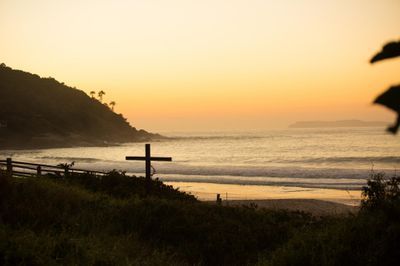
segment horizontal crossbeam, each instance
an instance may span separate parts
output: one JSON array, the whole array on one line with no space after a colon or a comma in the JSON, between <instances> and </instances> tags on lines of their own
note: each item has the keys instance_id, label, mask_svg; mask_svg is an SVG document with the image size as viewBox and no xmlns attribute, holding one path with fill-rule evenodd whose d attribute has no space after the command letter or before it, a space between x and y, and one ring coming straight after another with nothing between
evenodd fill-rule
<instances>
[{"instance_id":1,"label":"horizontal crossbeam","mask_svg":"<svg viewBox=\"0 0 400 266\"><path fill-rule=\"evenodd\" d=\"M172 161L172 158L170 157L149 157L150 160L153 161ZM145 160L149 159L147 157L143 156L126 156L126 160Z\"/></svg>"}]
</instances>

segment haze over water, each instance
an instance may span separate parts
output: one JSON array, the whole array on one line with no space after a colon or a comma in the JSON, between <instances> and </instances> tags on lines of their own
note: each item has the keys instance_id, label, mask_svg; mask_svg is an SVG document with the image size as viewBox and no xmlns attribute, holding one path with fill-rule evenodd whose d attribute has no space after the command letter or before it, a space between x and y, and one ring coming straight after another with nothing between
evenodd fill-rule
<instances>
[{"instance_id":1,"label":"haze over water","mask_svg":"<svg viewBox=\"0 0 400 266\"><path fill-rule=\"evenodd\" d=\"M400 165L400 143L397 137L386 134L382 128L332 128L330 129L295 129L243 132L194 132L188 133L170 132L163 133L172 139L152 143L152 156L171 156L174 162L153 162L156 172L155 176L185 190L191 191L199 183L203 183L202 188L203 194L199 198L212 199L216 190L222 193L229 190L236 198L251 197L253 191L255 199L263 196L259 190L261 186L280 188L281 193L297 187L303 192L302 197L312 198L318 198L318 189L334 189L347 192L358 191L364 185L371 171L384 171L388 174L395 174ZM107 171L116 169L143 176L145 162L133 161L125 161L125 155L144 156L144 143L130 143L119 146L107 147L70 148L23 151L1 151L1 157L12 156L14 160L33 161L43 163L54 164L75 161L75 167ZM215 188L204 183L225 184L224 188ZM233 187L227 184L238 185L254 185L243 187ZM281 197L291 197L290 193L281 195ZM265 198L272 196L265 194Z\"/></svg>"}]
</instances>

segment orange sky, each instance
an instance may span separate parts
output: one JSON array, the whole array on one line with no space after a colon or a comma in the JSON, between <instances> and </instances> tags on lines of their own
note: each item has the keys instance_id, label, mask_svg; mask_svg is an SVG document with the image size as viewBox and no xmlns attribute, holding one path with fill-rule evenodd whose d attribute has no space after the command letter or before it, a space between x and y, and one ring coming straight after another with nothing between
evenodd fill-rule
<instances>
[{"instance_id":1,"label":"orange sky","mask_svg":"<svg viewBox=\"0 0 400 266\"><path fill-rule=\"evenodd\" d=\"M51 76L71 86L75 86L87 92L105 90L105 101L117 101L116 111L124 114L134 126L156 131L191 130L241 130L283 127L297 120L341 119L390 120L394 117L390 111L370 104L376 95L392 84L400 83L400 60L391 60L372 66L367 61L387 41L400 38L400 0L309 0L305 1L285 0L276 1L258 0L204 0L200 1L172 0L115 1L107 0L56 0L0 0L0 61L14 68L21 69L44 76Z\"/></svg>"}]
</instances>

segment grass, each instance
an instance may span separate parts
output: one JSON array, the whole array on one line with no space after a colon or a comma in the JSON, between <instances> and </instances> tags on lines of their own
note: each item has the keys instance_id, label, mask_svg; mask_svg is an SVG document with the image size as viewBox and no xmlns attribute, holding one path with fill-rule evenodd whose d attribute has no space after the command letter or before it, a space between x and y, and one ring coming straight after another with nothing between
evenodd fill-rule
<instances>
[{"instance_id":1,"label":"grass","mask_svg":"<svg viewBox=\"0 0 400 266\"><path fill-rule=\"evenodd\" d=\"M0 173L0 265L7 265L157 265L244 265L249 264L272 265L378 265L383 261L387 266L399 260L396 244L400 242L399 209L394 200L385 208L370 207L367 196L360 214L348 216L316 218L301 212L275 211L259 209L254 206L228 207L201 203L192 196L165 185L157 180L151 182L151 194L145 194L146 181L142 178L129 177L122 173L114 171L102 178L89 175L73 175L63 178L54 176L26 179L9 178Z\"/></svg>"}]
</instances>

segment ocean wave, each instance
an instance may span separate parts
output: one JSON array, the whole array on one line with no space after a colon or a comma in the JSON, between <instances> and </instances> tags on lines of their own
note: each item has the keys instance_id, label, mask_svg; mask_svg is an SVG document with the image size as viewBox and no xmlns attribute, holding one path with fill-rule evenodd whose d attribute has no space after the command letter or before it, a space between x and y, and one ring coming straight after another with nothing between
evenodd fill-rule
<instances>
[{"instance_id":1,"label":"ocean wave","mask_svg":"<svg viewBox=\"0 0 400 266\"><path fill-rule=\"evenodd\" d=\"M277 182L279 178L284 178L291 179L283 181L287 184L291 182L296 184L301 183L320 183L325 186L326 181L328 178L330 183L340 182L345 178L351 187L353 183L361 184L360 180L366 180L371 174L371 168L363 168L350 165L340 167L311 167L310 163L301 165L291 164L283 164L282 166L260 165L252 165L246 164L242 165L222 164L213 165L203 164L192 164L188 162L160 163L153 163L153 164L156 170L156 176L186 176L188 180L196 180L200 178L206 179L210 182L217 180L222 181L221 177L229 177L230 180L235 180L241 184L264 182L263 184L269 184L269 182ZM79 168L96 170L101 171L109 171L115 169L138 175L144 175L144 163L137 161L118 161L104 160L96 158L90 158L70 156L69 157L55 156L41 156L36 158L43 163L66 162L75 161L75 167ZM389 175L395 174L397 169L391 168L379 168L375 167L375 172L385 172ZM394 162L399 157L388 156L381 160ZM346 160L353 157L336 157L337 161ZM319 161L324 159L318 158L308 158L309 161L315 160ZM275 178L275 180L265 180L265 178ZM364 157L369 159L378 157ZM311 184L306 185L311 187Z\"/></svg>"},{"instance_id":2,"label":"ocean wave","mask_svg":"<svg viewBox=\"0 0 400 266\"><path fill-rule=\"evenodd\" d=\"M341 178L354 179L367 178L371 171L364 169L343 169L321 168L290 167L254 167L244 166L240 167L236 166L221 166L217 167L213 166L192 167L188 166L175 167L163 166L159 168L159 173L172 174L193 175L216 176L220 175L227 176L250 177L278 177L301 178L311 178L315 179L328 178Z\"/></svg>"},{"instance_id":3,"label":"ocean wave","mask_svg":"<svg viewBox=\"0 0 400 266\"><path fill-rule=\"evenodd\" d=\"M334 168L300 167L289 166L283 167L261 166L250 166L246 165L242 166L232 165L192 165L184 163L176 163L172 164L162 163L154 163L157 175L175 175L198 176L203 176L213 178L220 176L228 176L238 178L243 178L260 177L302 179L306 178L318 180L321 179L367 179L371 174L371 169L347 168ZM80 164L80 167L87 167L96 168L93 170L108 170L117 169L125 171L129 173L144 173L144 164L141 162L108 162L104 161L93 164ZM395 169L382 168L374 170L387 172L389 175L395 173Z\"/></svg>"},{"instance_id":4,"label":"ocean wave","mask_svg":"<svg viewBox=\"0 0 400 266\"><path fill-rule=\"evenodd\" d=\"M264 139L269 137L267 136L243 136L239 135L241 136L176 136L168 137L168 140L183 141L193 141L212 140L225 140L229 141L234 140L245 140L260 139Z\"/></svg>"},{"instance_id":5,"label":"ocean wave","mask_svg":"<svg viewBox=\"0 0 400 266\"><path fill-rule=\"evenodd\" d=\"M74 161L75 162L79 162L90 163L103 161L103 162L105 161L100 159L94 158L77 157L73 157L53 156L37 156L36 159L55 160L65 162L70 162Z\"/></svg>"},{"instance_id":6,"label":"ocean wave","mask_svg":"<svg viewBox=\"0 0 400 266\"><path fill-rule=\"evenodd\" d=\"M257 134L253 134L248 134L219 134L215 135L211 134L207 135L207 134L203 135L199 134L200 135L177 135L173 134L167 137L164 141L172 141L170 140L179 141L203 141L212 140L210 141L216 140L224 142L225 141L236 141L259 140L269 140L278 141L294 139L305 139L310 137L303 135L295 135L286 133L280 134L275 134L267 133L263 134L261 133Z\"/></svg>"},{"instance_id":7,"label":"ocean wave","mask_svg":"<svg viewBox=\"0 0 400 266\"><path fill-rule=\"evenodd\" d=\"M284 159L278 160L279 162L290 163L316 163L320 164L327 163L366 163L364 162L373 163L391 163L400 164L400 157L398 156L358 156L360 157L352 156L340 156L336 157L313 157L297 159Z\"/></svg>"}]
</instances>

